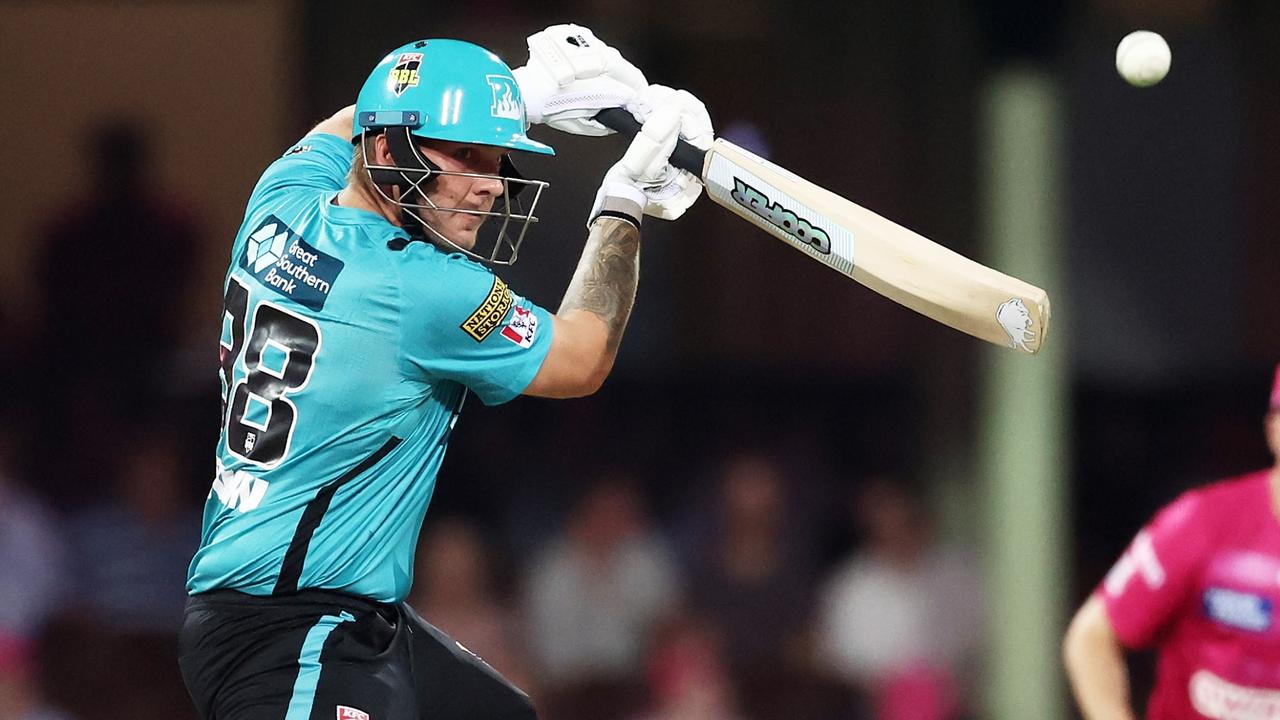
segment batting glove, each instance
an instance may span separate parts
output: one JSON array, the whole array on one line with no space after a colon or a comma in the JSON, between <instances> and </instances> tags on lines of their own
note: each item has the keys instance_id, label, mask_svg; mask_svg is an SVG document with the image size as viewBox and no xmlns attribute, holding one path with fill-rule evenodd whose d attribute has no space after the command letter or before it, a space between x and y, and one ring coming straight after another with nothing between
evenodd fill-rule
<instances>
[{"instance_id":1,"label":"batting glove","mask_svg":"<svg viewBox=\"0 0 1280 720\"><path fill-rule=\"evenodd\" d=\"M694 180L692 194L682 177L690 175L671 166L670 157L680 136L682 121L681 108L673 103L654 108L640 131L636 134L622 159L609 169L597 194L590 216L592 222L601 215L621 217L639 226L642 214L673 220L679 217L695 200L702 186Z\"/></svg>"},{"instance_id":2,"label":"batting glove","mask_svg":"<svg viewBox=\"0 0 1280 720\"><path fill-rule=\"evenodd\" d=\"M626 107L642 124L658 113L672 108L679 116L679 137L704 151L709 149L714 139L712 124L704 104L689 92L655 84L647 87ZM643 184L647 198L644 214L668 220L677 219L698 199L703 187L698 176L667 164L657 171L645 176Z\"/></svg>"},{"instance_id":3,"label":"batting glove","mask_svg":"<svg viewBox=\"0 0 1280 720\"><path fill-rule=\"evenodd\" d=\"M590 29L574 24L553 25L528 37L529 59L528 64L512 71L523 96L528 122L544 124L567 133L591 136L601 136L615 132L590 119L602 109L628 106L648 85L645 75L616 50L597 38Z\"/></svg>"}]
</instances>

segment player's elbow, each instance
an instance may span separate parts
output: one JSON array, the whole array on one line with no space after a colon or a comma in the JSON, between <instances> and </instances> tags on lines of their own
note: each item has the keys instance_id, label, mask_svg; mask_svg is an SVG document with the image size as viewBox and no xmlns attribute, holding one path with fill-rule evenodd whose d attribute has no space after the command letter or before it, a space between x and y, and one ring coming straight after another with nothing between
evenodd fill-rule
<instances>
[{"instance_id":1,"label":"player's elbow","mask_svg":"<svg viewBox=\"0 0 1280 720\"><path fill-rule=\"evenodd\" d=\"M601 322L592 315L568 318L556 317L554 324L555 330L552 346L540 370L524 394L540 397L563 399L589 396L600 390L613 368L616 353L610 347Z\"/></svg>"},{"instance_id":2,"label":"player's elbow","mask_svg":"<svg viewBox=\"0 0 1280 720\"><path fill-rule=\"evenodd\" d=\"M1060 651L1063 664L1068 674L1072 674L1081 661L1084 654L1080 632L1074 621L1063 635Z\"/></svg>"},{"instance_id":3,"label":"player's elbow","mask_svg":"<svg viewBox=\"0 0 1280 720\"><path fill-rule=\"evenodd\" d=\"M555 399L569 399L589 396L600 390L611 371L612 361L598 364L586 363L552 372L540 372L523 394L527 395Z\"/></svg>"},{"instance_id":4,"label":"player's elbow","mask_svg":"<svg viewBox=\"0 0 1280 720\"><path fill-rule=\"evenodd\" d=\"M1090 598L1073 617L1063 638L1061 651L1064 665L1069 674L1074 674L1081 668L1086 667L1095 661L1101 653L1119 654L1118 645L1102 602L1096 596Z\"/></svg>"},{"instance_id":5,"label":"player's elbow","mask_svg":"<svg viewBox=\"0 0 1280 720\"><path fill-rule=\"evenodd\" d=\"M588 369L577 386L572 397L584 397L592 395L600 390L611 372L613 363L611 357Z\"/></svg>"}]
</instances>

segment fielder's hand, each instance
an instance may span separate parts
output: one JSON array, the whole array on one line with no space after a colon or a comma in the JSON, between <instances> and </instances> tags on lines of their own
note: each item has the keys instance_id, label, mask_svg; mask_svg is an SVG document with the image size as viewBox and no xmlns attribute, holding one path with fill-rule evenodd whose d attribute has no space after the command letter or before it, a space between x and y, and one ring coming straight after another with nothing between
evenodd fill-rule
<instances>
[{"instance_id":1,"label":"fielder's hand","mask_svg":"<svg viewBox=\"0 0 1280 720\"><path fill-rule=\"evenodd\" d=\"M602 109L629 106L648 85L642 72L622 57L618 51L598 39L590 29L572 24L554 25L527 38L530 58L526 65L512 71L523 96L528 122L545 124L559 130L578 135L601 136L614 132L591 118Z\"/></svg>"},{"instance_id":2,"label":"fielder's hand","mask_svg":"<svg viewBox=\"0 0 1280 720\"><path fill-rule=\"evenodd\" d=\"M678 103L667 103L653 107L640 131L636 134L622 159L609 169L598 192L590 216L591 221L602 215L621 217L639 225L641 213L674 221L697 199L702 186L688 173L670 166L670 157L682 132L684 107Z\"/></svg>"}]
</instances>

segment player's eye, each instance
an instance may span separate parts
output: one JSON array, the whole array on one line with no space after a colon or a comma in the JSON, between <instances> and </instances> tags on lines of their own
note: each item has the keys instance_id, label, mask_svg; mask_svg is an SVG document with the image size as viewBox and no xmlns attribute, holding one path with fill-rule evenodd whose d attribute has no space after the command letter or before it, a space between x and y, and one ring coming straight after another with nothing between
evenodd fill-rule
<instances>
[{"instance_id":1,"label":"player's eye","mask_svg":"<svg viewBox=\"0 0 1280 720\"><path fill-rule=\"evenodd\" d=\"M468 162L474 159L476 155L476 151L472 148L468 147L461 147L454 151L454 158L464 162Z\"/></svg>"}]
</instances>

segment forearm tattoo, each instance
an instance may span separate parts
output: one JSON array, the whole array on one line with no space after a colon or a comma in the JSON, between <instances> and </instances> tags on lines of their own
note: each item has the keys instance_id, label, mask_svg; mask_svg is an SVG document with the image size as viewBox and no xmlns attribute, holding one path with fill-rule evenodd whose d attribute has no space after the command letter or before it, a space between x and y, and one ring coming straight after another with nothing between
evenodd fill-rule
<instances>
[{"instance_id":1,"label":"forearm tattoo","mask_svg":"<svg viewBox=\"0 0 1280 720\"><path fill-rule=\"evenodd\" d=\"M640 233L638 228L630 222L608 217L601 217L592 224L587 243L572 280L560 306L560 313L570 310L582 310L595 314L605 322L608 329L608 348L610 352L616 352L634 302L638 279Z\"/></svg>"}]
</instances>

